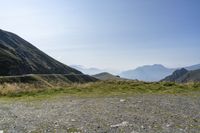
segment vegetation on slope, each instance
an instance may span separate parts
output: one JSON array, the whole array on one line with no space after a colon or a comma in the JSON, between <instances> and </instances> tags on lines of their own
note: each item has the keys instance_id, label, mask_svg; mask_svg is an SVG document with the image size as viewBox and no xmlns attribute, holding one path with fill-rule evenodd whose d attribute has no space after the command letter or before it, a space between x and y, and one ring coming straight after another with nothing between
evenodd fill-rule
<instances>
[{"instance_id":1,"label":"vegetation on slope","mask_svg":"<svg viewBox=\"0 0 200 133\"><path fill-rule=\"evenodd\" d=\"M44 87L39 87L36 85L26 83L26 84L19 83L11 84L4 84L0 85L0 95L3 96L13 97L30 96L44 96L65 95L83 97L92 97L113 96L126 96L138 94L190 94L195 92L200 92L200 83L196 83L180 84L168 82L157 82L151 83L135 81L99 81L97 82L81 84L77 83L69 84L65 84L65 86L55 87L49 87L42 86Z\"/></svg>"},{"instance_id":2,"label":"vegetation on slope","mask_svg":"<svg viewBox=\"0 0 200 133\"><path fill-rule=\"evenodd\" d=\"M183 68L179 70L177 70L171 75L162 80L162 81L173 82L183 83L192 82L200 82L200 69L196 70L189 71Z\"/></svg>"},{"instance_id":3,"label":"vegetation on slope","mask_svg":"<svg viewBox=\"0 0 200 133\"><path fill-rule=\"evenodd\" d=\"M173 72L173 73L162 80L160 81L174 82L178 82L178 79L182 77L184 75L189 72L187 69L183 68L181 69L179 69Z\"/></svg>"}]
</instances>

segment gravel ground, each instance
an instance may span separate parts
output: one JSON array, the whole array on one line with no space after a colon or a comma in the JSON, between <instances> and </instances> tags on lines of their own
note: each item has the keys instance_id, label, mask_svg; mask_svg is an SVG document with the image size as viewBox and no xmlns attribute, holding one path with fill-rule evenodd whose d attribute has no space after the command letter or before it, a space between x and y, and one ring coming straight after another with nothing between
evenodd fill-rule
<instances>
[{"instance_id":1,"label":"gravel ground","mask_svg":"<svg viewBox=\"0 0 200 133\"><path fill-rule=\"evenodd\" d=\"M62 133L68 132L95 133L160 133L200 133L200 97L167 95L138 95L140 96L124 97L94 98L77 98L65 96L61 96L54 99L50 99L33 101L22 101L18 100L11 102L6 102L1 99L0 102L0 130L10 133L39 132L49 133L53 132Z\"/></svg>"}]
</instances>

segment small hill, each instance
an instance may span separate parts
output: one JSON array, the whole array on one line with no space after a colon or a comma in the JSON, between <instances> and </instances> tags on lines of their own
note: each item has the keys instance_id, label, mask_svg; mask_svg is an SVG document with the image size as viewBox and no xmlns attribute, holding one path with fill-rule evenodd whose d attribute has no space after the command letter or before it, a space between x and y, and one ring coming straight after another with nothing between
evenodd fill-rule
<instances>
[{"instance_id":1,"label":"small hill","mask_svg":"<svg viewBox=\"0 0 200 133\"><path fill-rule=\"evenodd\" d=\"M172 74L175 69L173 69L167 68L162 65L158 64L153 64L155 65L147 65L140 67L137 68L132 70L125 71L120 74L121 77L129 79L137 79L143 81L159 81L169 75Z\"/></svg>"},{"instance_id":2,"label":"small hill","mask_svg":"<svg viewBox=\"0 0 200 133\"><path fill-rule=\"evenodd\" d=\"M0 31L0 75L7 76L15 75L32 74L82 74L81 72L61 63L54 59L49 56L34 46L17 35L13 33L1 30Z\"/></svg>"},{"instance_id":3,"label":"small hill","mask_svg":"<svg viewBox=\"0 0 200 133\"><path fill-rule=\"evenodd\" d=\"M187 70L183 68L184 69L177 70L171 75L162 80L163 81L177 82L181 83L194 82L200 82L200 69L196 70L188 71Z\"/></svg>"},{"instance_id":4,"label":"small hill","mask_svg":"<svg viewBox=\"0 0 200 133\"><path fill-rule=\"evenodd\" d=\"M101 80L125 80L123 79L118 76L116 76L106 72L102 72L104 73L100 73L92 76L95 78Z\"/></svg>"}]
</instances>

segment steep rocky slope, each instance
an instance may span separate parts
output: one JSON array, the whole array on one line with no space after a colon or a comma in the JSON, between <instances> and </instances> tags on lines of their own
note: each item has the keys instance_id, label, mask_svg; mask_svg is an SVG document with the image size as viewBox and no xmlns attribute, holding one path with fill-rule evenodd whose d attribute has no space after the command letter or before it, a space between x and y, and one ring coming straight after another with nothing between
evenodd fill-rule
<instances>
[{"instance_id":1,"label":"steep rocky slope","mask_svg":"<svg viewBox=\"0 0 200 133\"><path fill-rule=\"evenodd\" d=\"M23 39L17 35L13 33L1 30L0 31L0 75L2 76L12 75L33 74L82 74L82 73L72 68L57 61L38 49L28 42Z\"/></svg>"}]
</instances>

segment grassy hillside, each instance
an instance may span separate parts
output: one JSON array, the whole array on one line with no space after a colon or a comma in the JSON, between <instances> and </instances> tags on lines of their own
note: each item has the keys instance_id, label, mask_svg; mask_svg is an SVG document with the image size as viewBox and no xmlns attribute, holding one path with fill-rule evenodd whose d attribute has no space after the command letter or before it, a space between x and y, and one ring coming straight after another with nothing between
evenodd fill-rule
<instances>
[{"instance_id":1,"label":"grassy hillside","mask_svg":"<svg viewBox=\"0 0 200 133\"><path fill-rule=\"evenodd\" d=\"M66 75L56 74L40 74L38 75L33 74L29 75L13 76L1 76L0 79L0 95L17 95L21 93L31 93L29 94L43 90L47 90L51 88L65 87L76 83L85 83L97 81L97 79L87 75L70 74Z\"/></svg>"},{"instance_id":2,"label":"grassy hillside","mask_svg":"<svg viewBox=\"0 0 200 133\"><path fill-rule=\"evenodd\" d=\"M0 81L1 85L3 83L37 83L46 82L51 83L55 85L58 83L80 83L93 82L98 80L88 75L78 74L30 74L28 75L12 76L0 76Z\"/></svg>"}]
</instances>

